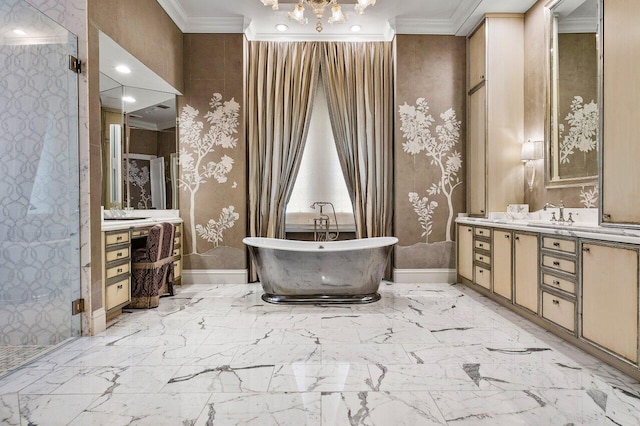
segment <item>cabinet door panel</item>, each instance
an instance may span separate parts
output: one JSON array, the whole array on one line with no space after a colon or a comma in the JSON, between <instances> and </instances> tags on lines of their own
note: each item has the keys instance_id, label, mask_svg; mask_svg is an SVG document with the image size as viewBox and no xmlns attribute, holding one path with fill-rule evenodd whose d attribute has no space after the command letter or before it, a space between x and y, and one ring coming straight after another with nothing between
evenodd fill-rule
<instances>
[{"instance_id":1,"label":"cabinet door panel","mask_svg":"<svg viewBox=\"0 0 640 426\"><path fill-rule=\"evenodd\" d=\"M512 299L512 246L511 242L512 238L511 232L495 230L494 232L493 255L494 259L493 270L494 276L493 291L498 294L510 300Z\"/></svg>"},{"instance_id":2,"label":"cabinet door panel","mask_svg":"<svg viewBox=\"0 0 640 426\"><path fill-rule=\"evenodd\" d=\"M637 347L638 343L638 252L633 250L593 244L583 244L582 265L583 270L582 293L582 318L583 322L582 336L634 362L638 359Z\"/></svg>"},{"instance_id":3,"label":"cabinet door panel","mask_svg":"<svg viewBox=\"0 0 640 426\"><path fill-rule=\"evenodd\" d=\"M486 31L485 33L486 24L483 23L469 40L469 88L471 89L480 83L485 80L486 58Z\"/></svg>"},{"instance_id":4,"label":"cabinet door panel","mask_svg":"<svg viewBox=\"0 0 640 426\"><path fill-rule=\"evenodd\" d=\"M459 225L458 230L458 273L463 277L471 281L473 280L473 231L472 227Z\"/></svg>"},{"instance_id":5,"label":"cabinet door panel","mask_svg":"<svg viewBox=\"0 0 640 426\"><path fill-rule=\"evenodd\" d=\"M486 122L486 86L481 88L469 97L469 142L467 159L469 166L469 176L467 180L467 184L469 189L469 211L471 215L485 216L486 212L486 160L485 156Z\"/></svg>"},{"instance_id":6,"label":"cabinet door panel","mask_svg":"<svg viewBox=\"0 0 640 426\"><path fill-rule=\"evenodd\" d=\"M534 235L522 234L514 233L514 252L515 260L514 264L515 270L515 303L536 313L538 312L538 238Z\"/></svg>"}]
</instances>

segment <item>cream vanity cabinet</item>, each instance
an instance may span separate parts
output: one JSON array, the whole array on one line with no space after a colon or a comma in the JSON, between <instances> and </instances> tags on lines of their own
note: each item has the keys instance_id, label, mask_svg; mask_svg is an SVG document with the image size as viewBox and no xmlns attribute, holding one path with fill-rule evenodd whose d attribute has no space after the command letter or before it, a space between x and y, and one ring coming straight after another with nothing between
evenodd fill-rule
<instances>
[{"instance_id":1,"label":"cream vanity cabinet","mask_svg":"<svg viewBox=\"0 0 640 426\"><path fill-rule=\"evenodd\" d=\"M582 337L634 363L638 362L638 248L614 246L597 242L582 242Z\"/></svg>"},{"instance_id":2,"label":"cream vanity cabinet","mask_svg":"<svg viewBox=\"0 0 640 426\"><path fill-rule=\"evenodd\" d=\"M541 294L542 300L540 313L543 318L559 326L575 336L577 329L577 309L576 286L578 269L577 240L568 238L560 238L553 236L541 235Z\"/></svg>"},{"instance_id":3,"label":"cream vanity cabinet","mask_svg":"<svg viewBox=\"0 0 640 426\"><path fill-rule=\"evenodd\" d=\"M524 125L524 17L519 14L489 14L467 40L468 60L468 134L467 143L468 203L470 216L483 216L492 211L504 211L507 205L523 203L523 179L520 159Z\"/></svg>"},{"instance_id":4,"label":"cream vanity cabinet","mask_svg":"<svg viewBox=\"0 0 640 426\"><path fill-rule=\"evenodd\" d=\"M514 303L535 313L538 313L538 236L534 234L514 232L514 267Z\"/></svg>"},{"instance_id":5,"label":"cream vanity cabinet","mask_svg":"<svg viewBox=\"0 0 640 426\"><path fill-rule=\"evenodd\" d=\"M512 254L513 246L512 242L513 238L513 234L510 230L495 229L493 232L494 239L493 252L493 292L501 296L510 301L512 300L512 288L513 266L512 264L513 258Z\"/></svg>"},{"instance_id":6,"label":"cream vanity cabinet","mask_svg":"<svg viewBox=\"0 0 640 426\"><path fill-rule=\"evenodd\" d=\"M457 242L457 260L458 274L463 277L473 282L473 226L458 225Z\"/></svg>"},{"instance_id":7,"label":"cream vanity cabinet","mask_svg":"<svg viewBox=\"0 0 640 426\"><path fill-rule=\"evenodd\" d=\"M603 33L603 119L601 159L601 167L602 223L619 223L640 224L640 188L636 182L640 182L640 169L637 164L640 157L640 144L638 140L640 133L640 121L638 117L638 105L640 105L640 36L637 31L640 12L640 1L618 0L604 0Z\"/></svg>"}]
</instances>

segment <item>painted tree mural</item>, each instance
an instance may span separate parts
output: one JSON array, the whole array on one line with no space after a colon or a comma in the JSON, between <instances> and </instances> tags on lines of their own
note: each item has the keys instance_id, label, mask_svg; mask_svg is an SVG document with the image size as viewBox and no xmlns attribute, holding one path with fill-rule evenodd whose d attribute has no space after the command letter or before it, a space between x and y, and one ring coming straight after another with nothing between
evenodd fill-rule
<instances>
[{"instance_id":1,"label":"painted tree mural","mask_svg":"<svg viewBox=\"0 0 640 426\"><path fill-rule=\"evenodd\" d=\"M569 124L569 134L563 135L565 128L565 124L559 124L560 154L560 163L565 164L570 162L569 156L574 154L577 151L585 153L597 149L597 143L599 120L598 106L593 100L585 105L582 96L575 96L571 105L571 112L565 117L565 121Z\"/></svg>"},{"instance_id":2,"label":"painted tree mural","mask_svg":"<svg viewBox=\"0 0 640 426\"><path fill-rule=\"evenodd\" d=\"M416 155L424 151L431 164L440 169L440 180L432 183L426 191L428 196L421 199L416 192L409 193L409 200L418 216L421 227L424 231L422 235L427 241L432 228L431 218L439 203L432 199L438 196L445 196L449 212L446 231L446 241L452 241L452 228L454 211L452 201L452 194L457 187L463 183L457 175L462 167L462 154L454 149L459 143L461 122L457 120L456 113L452 107L439 115L442 123L435 126L435 137L432 132L432 126L436 121L429 111L429 106L425 98L417 98L415 106L405 103L399 107L402 136L408 140L403 145L403 151L411 155Z\"/></svg>"},{"instance_id":3,"label":"painted tree mural","mask_svg":"<svg viewBox=\"0 0 640 426\"><path fill-rule=\"evenodd\" d=\"M200 112L189 105L182 108L179 121L181 144L179 163L181 167L181 174L178 181L180 188L190 193L190 221L192 240L192 253L197 253L197 235L218 247L219 243L223 241L224 230L231 228L239 218L238 214L234 212L234 206L224 207L218 221L210 219L205 226L196 223L195 216L196 195L203 184L212 178L220 184L227 183L227 175L232 169L234 162L232 158L226 155L222 155L217 162L209 159L211 155L216 152L216 148L227 149L235 148L237 144L237 138L233 136L237 131L240 106L233 98L228 101L223 101L220 93L214 93L209 104L212 109L203 116L209 127L207 132L203 134L205 123L198 120Z\"/></svg>"},{"instance_id":4,"label":"painted tree mural","mask_svg":"<svg viewBox=\"0 0 640 426\"><path fill-rule=\"evenodd\" d=\"M139 189L139 193L140 199L137 205L137 209L147 209L150 207L148 204L150 200L150 194L147 193L147 188L150 182L150 175L149 168L146 166L139 167L136 160L130 160L128 167L129 181L131 185ZM132 198L131 194L127 194L130 200Z\"/></svg>"}]
</instances>

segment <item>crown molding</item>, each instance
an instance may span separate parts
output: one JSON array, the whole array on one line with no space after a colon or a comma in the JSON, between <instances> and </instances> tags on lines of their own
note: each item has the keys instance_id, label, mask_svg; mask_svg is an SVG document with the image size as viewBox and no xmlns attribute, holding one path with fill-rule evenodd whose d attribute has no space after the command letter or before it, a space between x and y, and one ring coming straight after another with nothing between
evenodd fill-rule
<instances>
[{"instance_id":1,"label":"crown molding","mask_svg":"<svg viewBox=\"0 0 640 426\"><path fill-rule=\"evenodd\" d=\"M187 23L183 32L188 33L220 33L224 34L237 33L244 33L244 17L240 16L228 16L230 17L212 18L188 18Z\"/></svg>"},{"instance_id":2,"label":"crown molding","mask_svg":"<svg viewBox=\"0 0 640 426\"><path fill-rule=\"evenodd\" d=\"M451 35L455 34L455 29L453 28L452 21L448 19L432 19L412 18L398 17L396 20L396 34L426 34L447 35Z\"/></svg>"},{"instance_id":3,"label":"crown molding","mask_svg":"<svg viewBox=\"0 0 640 426\"><path fill-rule=\"evenodd\" d=\"M248 32L244 34L246 35L248 41L333 41L339 42L370 41L392 41L393 37L389 38L388 35L376 34L359 34L355 35L341 34L318 34L318 35L306 33L289 34L257 33L254 32L250 34Z\"/></svg>"},{"instance_id":4,"label":"crown molding","mask_svg":"<svg viewBox=\"0 0 640 426\"><path fill-rule=\"evenodd\" d=\"M177 0L156 0L173 21L180 30L184 33L187 23L188 18L185 11Z\"/></svg>"},{"instance_id":5,"label":"crown molding","mask_svg":"<svg viewBox=\"0 0 640 426\"><path fill-rule=\"evenodd\" d=\"M472 1L462 1L456 10L451 19L454 30L454 34L457 34L463 26L468 20L473 19L474 13L483 1L484 0L474 0Z\"/></svg>"},{"instance_id":6,"label":"crown molding","mask_svg":"<svg viewBox=\"0 0 640 426\"><path fill-rule=\"evenodd\" d=\"M559 33L596 33L598 28L598 19L595 17L586 17L582 18L566 18L562 19L559 23L558 28Z\"/></svg>"}]
</instances>

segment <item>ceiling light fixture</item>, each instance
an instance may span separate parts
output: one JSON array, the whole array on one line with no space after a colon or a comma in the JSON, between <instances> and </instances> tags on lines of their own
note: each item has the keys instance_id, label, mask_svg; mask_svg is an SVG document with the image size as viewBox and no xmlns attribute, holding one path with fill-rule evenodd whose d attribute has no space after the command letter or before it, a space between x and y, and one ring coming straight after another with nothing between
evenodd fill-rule
<instances>
[{"instance_id":1,"label":"ceiling light fixture","mask_svg":"<svg viewBox=\"0 0 640 426\"><path fill-rule=\"evenodd\" d=\"M360 32L362 29L363 28L359 25L352 25L350 28L352 32Z\"/></svg>"},{"instance_id":2,"label":"ceiling light fixture","mask_svg":"<svg viewBox=\"0 0 640 426\"><path fill-rule=\"evenodd\" d=\"M277 23L276 28L279 32L283 32L287 31L289 27L285 24L278 24Z\"/></svg>"},{"instance_id":3,"label":"ceiling light fixture","mask_svg":"<svg viewBox=\"0 0 640 426\"><path fill-rule=\"evenodd\" d=\"M24 30L20 29L15 29L14 28L13 33L17 35L24 36L26 35L26 32Z\"/></svg>"},{"instance_id":4,"label":"ceiling light fixture","mask_svg":"<svg viewBox=\"0 0 640 426\"><path fill-rule=\"evenodd\" d=\"M331 5L331 15L328 19L329 24L338 23L345 23L348 17L342 12L342 8L337 0L299 0L298 4L296 4L292 12L286 14L292 20L302 24L308 23L308 19L304 17L305 5L309 6L317 19L316 29L319 33L323 30L322 21L327 6ZM374 6L377 0L357 0L354 10L358 14L363 14L365 9L369 6ZM273 10L279 10L278 0L259 0L266 6L271 6Z\"/></svg>"},{"instance_id":5,"label":"ceiling light fixture","mask_svg":"<svg viewBox=\"0 0 640 426\"><path fill-rule=\"evenodd\" d=\"M129 103L135 103L136 101L136 99L130 96L123 96L122 99L124 102Z\"/></svg>"},{"instance_id":6,"label":"ceiling light fixture","mask_svg":"<svg viewBox=\"0 0 640 426\"><path fill-rule=\"evenodd\" d=\"M124 65L119 65L115 67L115 70L123 74L129 74L131 73L131 69L128 66Z\"/></svg>"}]
</instances>

